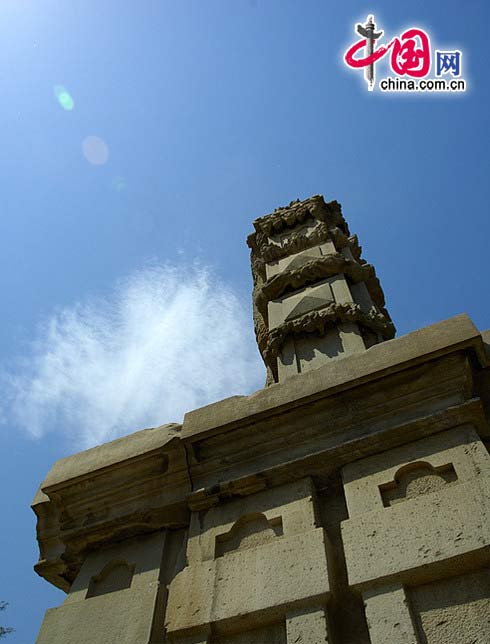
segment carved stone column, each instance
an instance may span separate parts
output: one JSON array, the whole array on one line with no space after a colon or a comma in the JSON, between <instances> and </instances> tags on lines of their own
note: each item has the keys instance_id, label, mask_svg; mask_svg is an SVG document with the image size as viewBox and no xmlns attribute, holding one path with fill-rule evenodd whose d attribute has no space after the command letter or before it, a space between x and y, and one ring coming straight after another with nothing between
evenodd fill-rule
<instances>
[{"instance_id":1,"label":"carved stone column","mask_svg":"<svg viewBox=\"0 0 490 644\"><path fill-rule=\"evenodd\" d=\"M249 236L254 284L254 317L256 334L260 350L268 371L268 384L282 381L286 378L318 367L335 358L364 350L377 343L393 337L395 330L384 305L384 297L373 267L363 260L356 236L351 236L337 201L325 203L322 196L315 196L300 202L294 202L254 221L255 233Z\"/></svg>"}]
</instances>

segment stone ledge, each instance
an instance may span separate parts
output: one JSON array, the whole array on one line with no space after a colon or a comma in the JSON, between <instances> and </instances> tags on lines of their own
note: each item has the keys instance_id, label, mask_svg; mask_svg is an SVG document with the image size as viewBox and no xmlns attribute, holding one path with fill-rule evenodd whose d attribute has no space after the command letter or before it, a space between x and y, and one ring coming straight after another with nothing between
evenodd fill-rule
<instances>
[{"instance_id":1,"label":"stone ledge","mask_svg":"<svg viewBox=\"0 0 490 644\"><path fill-rule=\"evenodd\" d=\"M203 503L203 507L211 507L237 489L239 497L245 495L252 476L265 483L267 487L274 487L305 477L305 473L314 477L324 477L350 463L459 426L471 425L483 436L489 436L480 399L472 399L463 403L401 423L395 422L391 427L352 427L347 431L342 429L330 436L326 433L323 439L316 437L297 446L286 446L284 437L278 436L276 442L283 445L282 449L274 449L269 442L264 445L261 456L257 456L258 446L253 455L245 448L240 454L240 460L225 467L220 463L225 456L220 454L199 468L194 464L192 476L194 482L207 484L221 476L222 480L218 486L206 487L196 490L196 496L190 495L188 502Z\"/></svg>"},{"instance_id":2,"label":"stone ledge","mask_svg":"<svg viewBox=\"0 0 490 644\"><path fill-rule=\"evenodd\" d=\"M33 501L33 505L46 500L46 495L42 493L43 489L63 483L71 479L82 477L137 457L161 448L180 436L180 425L172 423L153 428L137 431L131 434L75 454L56 461L41 485Z\"/></svg>"},{"instance_id":3,"label":"stone ledge","mask_svg":"<svg viewBox=\"0 0 490 644\"><path fill-rule=\"evenodd\" d=\"M465 313L401 337L378 344L362 353L341 358L315 370L292 377L281 384L276 384L248 396L235 396L190 412L185 415L182 432L182 440L192 442L197 434L201 438L204 433L219 433L226 428L252 423L255 416L276 413L282 408L291 407L325 397L412 366L461 349L473 349L482 365L487 365L487 360L481 335Z\"/></svg>"},{"instance_id":4,"label":"stone ledge","mask_svg":"<svg viewBox=\"0 0 490 644\"><path fill-rule=\"evenodd\" d=\"M180 527L188 523L188 510L185 499L191 488L184 450L179 437L178 425L169 425L139 432L58 461L49 473L35 496L32 507L37 517L37 535L41 557L35 568L36 572L67 592L79 571L86 550L138 534L143 534L167 527Z\"/></svg>"}]
</instances>

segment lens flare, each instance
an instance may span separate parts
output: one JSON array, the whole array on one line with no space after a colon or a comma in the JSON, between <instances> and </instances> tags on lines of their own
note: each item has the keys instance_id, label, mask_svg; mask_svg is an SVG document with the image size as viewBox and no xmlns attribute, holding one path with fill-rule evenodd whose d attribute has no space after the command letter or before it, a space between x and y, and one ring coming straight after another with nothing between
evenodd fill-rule
<instances>
[{"instance_id":1,"label":"lens flare","mask_svg":"<svg viewBox=\"0 0 490 644\"><path fill-rule=\"evenodd\" d=\"M60 85L56 85L54 88L54 94L58 102L63 109L70 111L74 108L74 101L72 97L69 93L64 87Z\"/></svg>"},{"instance_id":2,"label":"lens flare","mask_svg":"<svg viewBox=\"0 0 490 644\"><path fill-rule=\"evenodd\" d=\"M105 141L99 137L92 135L85 137L82 143L82 153L88 162L94 165L103 165L108 162L109 154L109 149Z\"/></svg>"}]
</instances>

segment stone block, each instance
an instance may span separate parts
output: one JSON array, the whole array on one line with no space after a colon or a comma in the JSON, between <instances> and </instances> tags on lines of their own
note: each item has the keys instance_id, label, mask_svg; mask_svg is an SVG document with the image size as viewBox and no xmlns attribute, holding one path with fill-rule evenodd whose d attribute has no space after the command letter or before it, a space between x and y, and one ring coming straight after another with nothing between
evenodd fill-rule
<instances>
[{"instance_id":1,"label":"stone block","mask_svg":"<svg viewBox=\"0 0 490 644\"><path fill-rule=\"evenodd\" d=\"M217 559L190 565L175 577L170 586L166 625L169 633L194 629L204 624L212 624L222 621L253 619L259 614L264 614L270 618L283 615L297 604L305 601L314 602L326 602L330 592L325 535L321 528L304 533L282 538L258 547L229 553Z\"/></svg>"},{"instance_id":2,"label":"stone block","mask_svg":"<svg viewBox=\"0 0 490 644\"><path fill-rule=\"evenodd\" d=\"M331 285L331 280L325 280L313 286L304 288L286 295L279 299L270 301L268 306L269 328L272 329L282 324L285 320L294 319L310 311L322 309L334 301Z\"/></svg>"},{"instance_id":3,"label":"stone block","mask_svg":"<svg viewBox=\"0 0 490 644\"><path fill-rule=\"evenodd\" d=\"M187 556L190 564L196 561L207 561L221 555L217 546L226 544L235 545L237 550L261 545L284 535L288 537L314 530L317 526L314 502L314 489L311 479L306 478L286 485L266 490L210 508L207 512L200 515L193 513L188 539Z\"/></svg>"},{"instance_id":4,"label":"stone block","mask_svg":"<svg viewBox=\"0 0 490 644\"><path fill-rule=\"evenodd\" d=\"M287 632L287 644L321 644L331 642L329 638L326 610L321 607L313 607L308 610L289 613L286 620Z\"/></svg>"},{"instance_id":5,"label":"stone block","mask_svg":"<svg viewBox=\"0 0 490 644\"><path fill-rule=\"evenodd\" d=\"M262 626L258 628L248 629L237 633L233 633L212 638L211 644L288 644L286 640L286 630L284 620L276 623Z\"/></svg>"},{"instance_id":6,"label":"stone block","mask_svg":"<svg viewBox=\"0 0 490 644\"><path fill-rule=\"evenodd\" d=\"M62 606L47 610L36 644L113 644L117 642L132 642L140 644L150 644L155 618L155 613L160 591L160 569L166 534L162 532L150 536L133 539L93 552L87 556L66 600Z\"/></svg>"},{"instance_id":7,"label":"stone block","mask_svg":"<svg viewBox=\"0 0 490 644\"><path fill-rule=\"evenodd\" d=\"M425 644L468 644L488 644L490 640L490 573L489 568L469 574L436 581L410 589L409 595L415 620L420 636L420 643Z\"/></svg>"},{"instance_id":8,"label":"stone block","mask_svg":"<svg viewBox=\"0 0 490 644\"><path fill-rule=\"evenodd\" d=\"M367 621L371 640L371 644L420 644L405 591L402 585L396 584L363 593Z\"/></svg>"},{"instance_id":9,"label":"stone block","mask_svg":"<svg viewBox=\"0 0 490 644\"><path fill-rule=\"evenodd\" d=\"M436 477L440 471L443 479L445 467L454 469L457 483L462 483L470 481L485 471L490 471L490 456L474 427L467 424L459 427L432 435L391 450L381 452L371 457L356 461L344 467L342 471L347 506L351 518L364 513L383 509L383 489L403 483L396 479L405 472L408 477L410 469L417 470L418 464L426 464ZM430 486L425 492L431 492Z\"/></svg>"},{"instance_id":10,"label":"stone block","mask_svg":"<svg viewBox=\"0 0 490 644\"><path fill-rule=\"evenodd\" d=\"M490 476L484 474L466 483L462 483L379 510L364 513L342 523L342 536L350 585L362 587L383 581L396 579L405 584L424 578L430 565L438 564L437 569L453 568L457 565L466 566L465 560L469 560L471 565L488 565L490 552Z\"/></svg>"}]
</instances>

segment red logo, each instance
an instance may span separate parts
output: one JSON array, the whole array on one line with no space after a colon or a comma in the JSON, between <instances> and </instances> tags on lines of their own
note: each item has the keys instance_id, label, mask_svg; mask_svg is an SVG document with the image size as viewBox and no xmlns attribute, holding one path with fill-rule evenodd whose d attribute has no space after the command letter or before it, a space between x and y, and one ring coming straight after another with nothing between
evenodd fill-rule
<instances>
[{"instance_id":1,"label":"red logo","mask_svg":"<svg viewBox=\"0 0 490 644\"><path fill-rule=\"evenodd\" d=\"M415 78L423 78L429 74L431 66L431 59L430 40L428 34L421 28L411 28L394 38L387 44L376 47L376 41L383 35L383 31L375 32L376 27L373 16L369 16L365 25L356 24L355 32L364 37L352 45L344 54L344 60L347 66L357 69L365 67L365 76L369 90L373 91L375 76L374 67L376 63L388 54L392 71L399 76L407 76Z\"/></svg>"}]
</instances>

